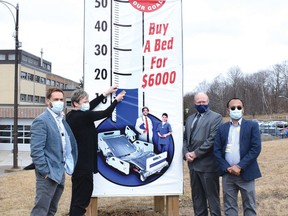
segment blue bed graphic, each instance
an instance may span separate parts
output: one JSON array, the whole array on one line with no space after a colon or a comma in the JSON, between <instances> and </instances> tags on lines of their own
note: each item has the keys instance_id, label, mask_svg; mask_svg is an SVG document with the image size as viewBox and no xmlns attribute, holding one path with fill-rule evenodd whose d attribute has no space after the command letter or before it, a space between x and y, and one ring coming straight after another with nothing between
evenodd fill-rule
<instances>
[{"instance_id":1,"label":"blue bed graphic","mask_svg":"<svg viewBox=\"0 0 288 216\"><path fill-rule=\"evenodd\" d=\"M137 140L136 139L136 133L127 126L125 128L125 135L121 134L120 130L116 130L103 132L98 134L98 151L102 152L102 153L106 160L106 163L112 167L127 175L129 175L131 171L139 173L140 180L143 182L150 176L161 171L164 167L168 166L167 157L167 151L160 154L154 153L154 144Z\"/></svg>"}]
</instances>

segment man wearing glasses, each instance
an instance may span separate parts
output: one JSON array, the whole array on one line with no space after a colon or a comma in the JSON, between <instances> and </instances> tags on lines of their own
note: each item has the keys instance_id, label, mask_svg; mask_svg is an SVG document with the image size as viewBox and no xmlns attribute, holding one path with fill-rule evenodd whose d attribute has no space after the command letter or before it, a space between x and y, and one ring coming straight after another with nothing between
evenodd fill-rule
<instances>
[{"instance_id":1,"label":"man wearing glasses","mask_svg":"<svg viewBox=\"0 0 288 216\"><path fill-rule=\"evenodd\" d=\"M237 199L239 190L242 198L243 210L244 216L252 216L256 215L256 202L255 183L255 179L261 177L261 173L257 161L257 159L261 151L261 139L259 129L257 122L243 119L244 109L243 101L238 98L231 98L227 104L227 113L231 119L230 121L220 126L215 137L214 149L214 153L218 161L220 168L220 173L222 176L222 182L224 205L224 211L226 216L238 216L238 206Z\"/></svg>"}]
</instances>

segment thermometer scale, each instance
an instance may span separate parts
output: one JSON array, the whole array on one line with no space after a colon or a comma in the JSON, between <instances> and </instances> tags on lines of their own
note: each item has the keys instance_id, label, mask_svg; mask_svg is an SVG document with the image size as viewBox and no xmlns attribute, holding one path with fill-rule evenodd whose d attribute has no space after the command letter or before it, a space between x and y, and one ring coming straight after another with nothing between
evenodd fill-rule
<instances>
[{"instance_id":1,"label":"thermometer scale","mask_svg":"<svg viewBox=\"0 0 288 216\"><path fill-rule=\"evenodd\" d=\"M141 80L144 66L142 54L143 38L143 28L142 24L144 23L143 13L137 11L130 5L129 0L111 0L111 84L115 84L119 86L119 91L124 90L127 92L125 98L122 103L117 106L112 115L112 121L121 124L134 124L135 120L138 116L143 105L143 93L141 93Z\"/></svg>"}]
</instances>

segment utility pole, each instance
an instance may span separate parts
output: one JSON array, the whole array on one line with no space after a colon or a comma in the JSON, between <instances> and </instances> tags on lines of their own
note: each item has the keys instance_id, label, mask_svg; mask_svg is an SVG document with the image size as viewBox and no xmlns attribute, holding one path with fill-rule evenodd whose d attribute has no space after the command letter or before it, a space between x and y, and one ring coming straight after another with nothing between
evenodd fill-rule
<instances>
[{"instance_id":1,"label":"utility pole","mask_svg":"<svg viewBox=\"0 0 288 216\"><path fill-rule=\"evenodd\" d=\"M13 135L13 167L11 168L15 169L19 168L18 165L18 75L19 77L18 70L18 66L19 54L18 49L20 45L18 38L19 22L19 6L18 4L15 6L10 3L9 2L0 0L0 4L1 3L8 8L13 17L15 26L15 65L14 84L14 116ZM16 10L16 14L15 16L10 7L12 7Z\"/></svg>"}]
</instances>

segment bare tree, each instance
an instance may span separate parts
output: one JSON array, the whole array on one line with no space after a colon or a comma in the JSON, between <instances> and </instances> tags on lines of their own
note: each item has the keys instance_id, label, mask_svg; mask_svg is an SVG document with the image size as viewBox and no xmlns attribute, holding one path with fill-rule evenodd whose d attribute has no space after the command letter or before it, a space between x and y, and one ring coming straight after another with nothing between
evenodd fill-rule
<instances>
[{"instance_id":1,"label":"bare tree","mask_svg":"<svg viewBox=\"0 0 288 216\"><path fill-rule=\"evenodd\" d=\"M239 90L241 85L242 77L243 79L243 74L241 70L238 66L237 66L230 68L230 70L228 72L228 78L230 81L231 86L233 91L232 93L232 97L239 97Z\"/></svg>"},{"instance_id":2,"label":"bare tree","mask_svg":"<svg viewBox=\"0 0 288 216\"><path fill-rule=\"evenodd\" d=\"M209 88L210 84L205 80L200 83L199 84L195 89L195 92L207 92L207 91Z\"/></svg>"},{"instance_id":3,"label":"bare tree","mask_svg":"<svg viewBox=\"0 0 288 216\"><path fill-rule=\"evenodd\" d=\"M222 75L220 75L216 77L211 84L207 92L208 95L210 100L209 101L209 102L211 109L225 116L226 112L226 103L228 99L228 93L227 88L229 88L229 85L226 80Z\"/></svg>"},{"instance_id":4,"label":"bare tree","mask_svg":"<svg viewBox=\"0 0 288 216\"><path fill-rule=\"evenodd\" d=\"M271 69L262 70L252 74L243 74L240 68L237 66L230 68L227 74L227 78L221 74L214 79L210 84L206 81L201 82L197 88L194 88L198 91L206 91L209 96L210 101L209 103L211 108L225 116L226 112L226 102L233 97L239 97L245 102L245 113L249 115L264 114L271 115L272 113L283 112L287 112L288 108L288 64L286 60L281 64L274 64ZM184 100L184 107L191 107L194 105L192 93L189 95L185 95ZM284 100L278 97L282 95L287 98Z\"/></svg>"}]
</instances>

